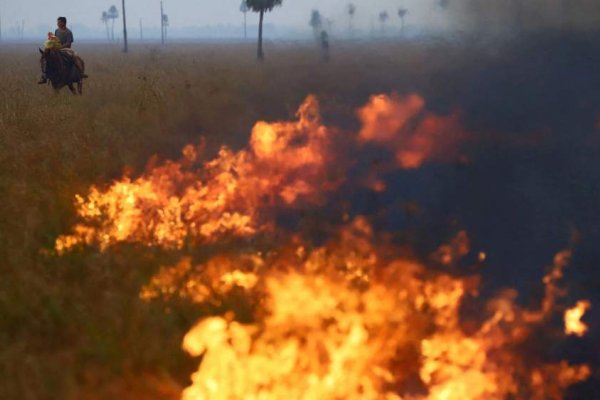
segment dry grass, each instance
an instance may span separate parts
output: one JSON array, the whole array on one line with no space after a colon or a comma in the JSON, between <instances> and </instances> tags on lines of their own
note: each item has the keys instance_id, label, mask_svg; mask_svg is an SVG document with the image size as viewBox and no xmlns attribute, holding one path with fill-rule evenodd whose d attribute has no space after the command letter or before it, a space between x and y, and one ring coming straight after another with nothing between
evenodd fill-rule
<instances>
[{"instance_id":1,"label":"dry grass","mask_svg":"<svg viewBox=\"0 0 600 400\"><path fill-rule=\"evenodd\" d=\"M184 304L169 305L169 313L161 305L144 303L138 299L138 290L161 263L176 260L178 255L149 252L123 246L103 255L89 248L57 259L50 253L56 236L67 231L75 218L72 203L75 193L84 193L90 184L102 184L120 176L124 170L139 172L154 153L161 158L176 158L184 144L206 138L209 154L224 143L236 148L243 146L255 120L289 118L306 95L314 92L322 100L325 118L342 127L355 125L354 108L375 92L420 91L430 100L432 107L448 107L443 99L454 96L472 72L496 57L498 49L478 50L449 44L367 43L335 50L330 64L320 63L320 56L309 44L281 43L267 46L267 60L263 65L254 61L254 44L202 44L176 45L166 48L134 46L131 54L123 55L118 49L94 45L81 45L79 51L87 62L90 78L85 84L83 97L73 97L66 91L54 96L49 88L37 86L38 54L35 46L0 47L0 256L0 399L151 399L176 397L177 387L185 385L194 363L179 350L182 336L199 315Z\"/></svg>"},{"instance_id":2,"label":"dry grass","mask_svg":"<svg viewBox=\"0 0 600 400\"><path fill-rule=\"evenodd\" d=\"M324 66L313 48L290 43L273 46L264 65L254 62L254 45L207 44L173 46L166 49L155 47L134 47L130 55L99 45L81 46L79 50L86 60L91 78L86 83L83 97L73 97L66 90L55 96L48 87L37 86L38 56L35 46L0 47L0 192L3 196L0 211L0 249L2 278L0 288L0 399L83 399L83 393L95 393L93 398L115 398L115 392L132 392L136 398L157 398L161 388L185 384L191 363L179 349L181 337L198 315L179 306L172 314L138 300L137 291L166 256L146 255L124 247L107 254L86 251L59 259L47 254L58 234L66 232L73 220L72 200L76 193L84 193L89 185L106 183L126 170L140 171L153 153L162 158L177 157L184 144L207 138L209 153L222 144L243 147L254 122L259 119L289 118L306 95L314 92L323 99L330 118L352 120L353 108L375 90L390 90L390 82L407 82L396 70L411 67L422 55L405 45L390 49L376 48L361 55L370 59L360 63L349 53ZM415 52L414 57L392 58L389 51Z\"/></svg>"}]
</instances>

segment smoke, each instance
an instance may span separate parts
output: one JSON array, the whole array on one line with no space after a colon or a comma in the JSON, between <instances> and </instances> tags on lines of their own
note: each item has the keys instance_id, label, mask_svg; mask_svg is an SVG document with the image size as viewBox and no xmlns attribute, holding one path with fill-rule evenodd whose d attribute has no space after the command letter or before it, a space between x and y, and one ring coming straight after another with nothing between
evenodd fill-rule
<instances>
[{"instance_id":1,"label":"smoke","mask_svg":"<svg viewBox=\"0 0 600 400\"><path fill-rule=\"evenodd\" d=\"M588 30L596 28L600 20L600 2L593 0L452 0L447 9L457 24L467 29L484 30L538 30L553 29Z\"/></svg>"}]
</instances>

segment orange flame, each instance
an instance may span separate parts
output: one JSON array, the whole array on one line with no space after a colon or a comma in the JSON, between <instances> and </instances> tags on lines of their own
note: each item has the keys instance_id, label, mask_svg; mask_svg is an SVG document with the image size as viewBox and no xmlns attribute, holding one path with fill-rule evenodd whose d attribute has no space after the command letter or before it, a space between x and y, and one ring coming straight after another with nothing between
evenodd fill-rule
<instances>
[{"instance_id":1,"label":"orange flame","mask_svg":"<svg viewBox=\"0 0 600 400\"><path fill-rule=\"evenodd\" d=\"M76 197L77 212L82 222L76 225L71 234L60 236L54 245L59 254L79 245L97 245L102 249L121 242L131 242L168 248L182 248L188 240L195 244L215 242L228 236L247 237L270 228L271 224L263 219L263 210L278 206L291 207L306 202L316 204L322 200L324 194L337 188L342 182L349 165L338 158L339 151L332 143L335 130L322 125L317 98L310 95L300 107L295 122L257 122L252 130L249 149L235 153L226 147L222 148L216 158L198 165L198 152L194 146L185 146L180 162L169 162L151 169L135 180L125 178L104 190L93 187L85 198L81 196ZM459 140L464 138L458 126L458 116L440 117L424 111L424 101L420 96L412 95L405 97L380 95L373 97L367 105L358 111L363 127L359 134L351 139L358 144L370 141L393 144L399 165L403 168L417 168L428 160L441 160L451 157ZM385 191L385 183L377 178L367 185L378 191Z\"/></svg>"},{"instance_id":2,"label":"orange flame","mask_svg":"<svg viewBox=\"0 0 600 400\"><path fill-rule=\"evenodd\" d=\"M218 399L352 399L421 400L560 399L569 386L589 378L590 366L528 359L521 350L536 330L547 325L565 291L558 286L571 255L569 249L557 254L550 272L542 279L546 290L539 309L527 309L516 304L516 290L505 290L486 303L483 321L466 321L460 310L478 295L479 276L457 277L439 268L453 268L472 251L467 233L463 230L429 256L439 269L428 268L376 234L367 219L360 216L338 230L334 239L319 248L293 236L284 247L273 241L272 251L217 254L197 266L189 256L173 266L163 267L138 294L144 301L186 299L211 311L186 334L182 346L190 354L203 357L189 387L183 393L183 400ZM318 205L327 194L340 186L350 163L340 162L336 131L321 124L317 99L311 95L299 109L297 122L256 123L252 131L249 148L234 152L224 146L214 160L200 162L197 148L187 145L179 162L167 162L134 179L124 178L103 190L93 187L85 198L77 195L76 204L80 221L70 234L57 238L56 249L59 254L81 244L96 245L103 250L122 241L169 248L220 242L232 237L253 237L277 228L269 216L275 207L292 209L306 203ZM346 144L360 150L368 143L392 148L397 164L394 168L417 168L426 162L450 159L465 136L458 124L458 113L443 118L425 110L425 101L418 95L401 96L374 96L358 113L363 129ZM565 317L565 326L576 326L589 304L579 305ZM385 182L367 172L367 181L373 190L385 191ZM230 298L242 299L243 311L227 305ZM476 258L482 263L488 255L480 251Z\"/></svg>"},{"instance_id":3,"label":"orange flame","mask_svg":"<svg viewBox=\"0 0 600 400\"><path fill-rule=\"evenodd\" d=\"M298 243L279 249L276 255L219 256L203 265L192 268L189 260L170 269L163 269L158 276L180 276L180 280L164 279L164 289L160 279L150 283L157 296L170 296L174 293L200 303L215 301L215 293L222 295L234 287L244 291L248 300L257 302L258 310L253 323L237 323L233 315L203 319L184 337L183 348L191 354L203 357L198 370L192 377L193 384L182 393L185 400L262 398L267 399L293 398L308 399L377 399L468 400L513 398L526 400L531 392L538 398L560 398L568 386L586 379L590 373L588 365L572 366L566 363L532 363L514 349L524 345L536 326L542 325L555 310L523 310L515 304L512 292L503 293L488 303L489 317L468 334L463 328L460 316L461 306L475 290L470 278L458 279L444 273L432 273L422 264L402 258L390 258L389 252L374 245L376 239L372 229L365 219L359 218L339 232L338 238L324 247L307 250L308 246ZM468 240L464 231L450 242L457 243L463 256L470 252L464 243ZM540 380L553 380L552 385L540 385ZM238 280L229 280L232 274L240 276ZM547 296L555 296L553 290L547 290Z\"/></svg>"},{"instance_id":4,"label":"orange flame","mask_svg":"<svg viewBox=\"0 0 600 400\"><path fill-rule=\"evenodd\" d=\"M397 162L401 168L410 169L418 168L427 160L447 160L456 155L457 145L465 136L459 124L459 114L455 113L447 117L443 117L424 111L425 101L421 96L413 94L403 98L395 95L391 96L381 95L371 97L370 102L358 111L358 115L363 125L358 137L363 142L373 142L392 146L395 150Z\"/></svg>"},{"instance_id":5,"label":"orange flame","mask_svg":"<svg viewBox=\"0 0 600 400\"><path fill-rule=\"evenodd\" d=\"M182 248L187 238L200 243L213 242L227 235L245 237L268 228L269 223L261 223L258 210L279 204L291 206L301 201L318 202L320 192L335 187L336 183L324 180L329 148L328 130L320 122L318 103L315 97L309 96L298 112L298 122L257 123L252 132L250 149L234 153L224 146L217 158L203 164L201 170L192 169L197 154L192 146L184 148L184 159L180 162L168 162L164 165L153 169L134 181L127 178L115 183L105 191L93 187L86 198L77 195L76 202L78 215L84 222L76 226L72 234L59 237L55 244L59 254L79 244L97 244L103 249L119 242L136 242L151 246Z\"/></svg>"},{"instance_id":6,"label":"orange flame","mask_svg":"<svg viewBox=\"0 0 600 400\"><path fill-rule=\"evenodd\" d=\"M574 307L569 309L565 311L564 316L565 334L570 335L575 335L581 337L585 335L588 330L588 326L584 323L581 320L587 310L591 307L591 303L586 300L579 300Z\"/></svg>"}]
</instances>

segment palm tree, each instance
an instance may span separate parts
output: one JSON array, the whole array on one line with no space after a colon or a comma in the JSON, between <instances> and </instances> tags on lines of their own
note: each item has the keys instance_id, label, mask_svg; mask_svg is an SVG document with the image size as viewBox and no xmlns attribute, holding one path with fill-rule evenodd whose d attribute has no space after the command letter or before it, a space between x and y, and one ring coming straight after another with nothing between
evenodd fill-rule
<instances>
[{"instance_id":1,"label":"palm tree","mask_svg":"<svg viewBox=\"0 0 600 400\"><path fill-rule=\"evenodd\" d=\"M167 14L163 14L163 20L162 24L164 33L164 38L166 41L167 37L167 28L169 25L169 18Z\"/></svg>"},{"instance_id":2,"label":"palm tree","mask_svg":"<svg viewBox=\"0 0 600 400\"><path fill-rule=\"evenodd\" d=\"M102 12L101 20L105 25L107 37L107 40L110 41L110 35L108 26L108 22L110 18L108 13L105 11Z\"/></svg>"},{"instance_id":3,"label":"palm tree","mask_svg":"<svg viewBox=\"0 0 600 400\"><path fill-rule=\"evenodd\" d=\"M349 31L352 35L353 29L353 18L355 14L356 10L356 6L352 3L349 3L347 6L347 12L349 16Z\"/></svg>"},{"instance_id":4,"label":"palm tree","mask_svg":"<svg viewBox=\"0 0 600 400\"><path fill-rule=\"evenodd\" d=\"M108 13L108 18L112 20L111 35L112 40L114 41L114 28L115 20L119 18L119 12L116 6L114 5L113 5L109 8Z\"/></svg>"},{"instance_id":5,"label":"palm tree","mask_svg":"<svg viewBox=\"0 0 600 400\"><path fill-rule=\"evenodd\" d=\"M379 20L381 24L382 29L382 33L385 34L385 24L389 18L389 15L387 11L382 11L379 15Z\"/></svg>"},{"instance_id":6,"label":"palm tree","mask_svg":"<svg viewBox=\"0 0 600 400\"><path fill-rule=\"evenodd\" d=\"M246 4L251 10L260 14L259 21L259 29L258 42L257 57L260 61L264 59L263 44L263 27L264 13L272 11L276 6L280 6L283 0L246 0Z\"/></svg>"},{"instance_id":7,"label":"palm tree","mask_svg":"<svg viewBox=\"0 0 600 400\"><path fill-rule=\"evenodd\" d=\"M165 16L163 8L163 3L161 0L160 4L161 22L161 44L164 45L165 43L165 28L164 24L165 20Z\"/></svg>"},{"instance_id":8,"label":"palm tree","mask_svg":"<svg viewBox=\"0 0 600 400\"><path fill-rule=\"evenodd\" d=\"M125 0L122 0L122 5L123 27L123 31L124 45L123 52L127 53L128 51L128 41L127 32L126 17Z\"/></svg>"},{"instance_id":9,"label":"palm tree","mask_svg":"<svg viewBox=\"0 0 600 400\"><path fill-rule=\"evenodd\" d=\"M240 7L240 12L242 12L244 16L244 39L247 40L247 13L249 10L248 5L247 5L245 0L242 0Z\"/></svg>"},{"instance_id":10,"label":"palm tree","mask_svg":"<svg viewBox=\"0 0 600 400\"><path fill-rule=\"evenodd\" d=\"M398 10L398 16L400 17L401 21L401 29L404 33L405 21L404 19L408 12L408 10L402 8Z\"/></svg>"}]
</instances>

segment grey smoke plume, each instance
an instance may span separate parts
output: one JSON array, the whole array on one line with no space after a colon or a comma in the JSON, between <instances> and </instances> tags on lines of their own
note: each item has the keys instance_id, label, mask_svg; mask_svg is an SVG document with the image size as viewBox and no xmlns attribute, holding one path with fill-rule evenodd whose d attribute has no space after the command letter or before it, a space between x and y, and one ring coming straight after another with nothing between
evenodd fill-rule
<instances>
[{"instance_id":1,"label":"grey smoke plume","mask_svg":"<svg viewBox=\"0 0 600 400\"><path fill-rule=\"evenodd\" d=\"M523 30L550 29L586 30L600 29L600 1L596 0L451 0L447 8L453 19L464 28L508 30L514 29Z\"/></svg>"}]
</instances>

